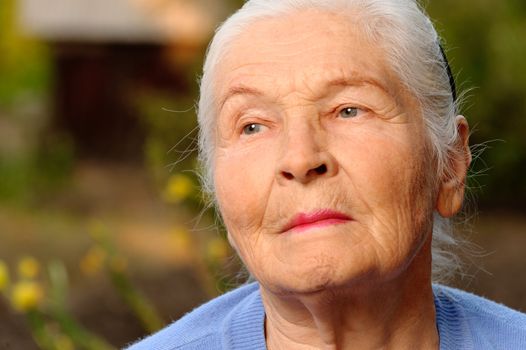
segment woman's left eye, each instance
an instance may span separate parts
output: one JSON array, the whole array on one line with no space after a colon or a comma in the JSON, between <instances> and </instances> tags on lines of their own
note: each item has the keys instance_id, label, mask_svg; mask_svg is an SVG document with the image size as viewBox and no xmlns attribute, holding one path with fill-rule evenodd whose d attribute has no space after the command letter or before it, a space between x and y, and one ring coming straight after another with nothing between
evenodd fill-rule
<instances>
[{"instance_id":1,"label":"woman's left eye","mask_svg":"<svg viewBox=\"0 0 526 350\"><path fill-rule=\"evenodd\" d=\"M357 117L360 111L361 110L357 107L346 107L342 109L341 109L339 113L339 116L343 118L352 118Z\"/></svg>"},{"instance_id":2,"label":"woman's left eye","mask_svg":"<svg viewBox=\"0 0 526 350\"><path fill-rule=\"evenodd\" d=\"M264 127L263 125L256 123L252 123L245 126L244 126L242 131L244 135L252 135L260 132L263 131Z\"/></svg>"}]
</instances>

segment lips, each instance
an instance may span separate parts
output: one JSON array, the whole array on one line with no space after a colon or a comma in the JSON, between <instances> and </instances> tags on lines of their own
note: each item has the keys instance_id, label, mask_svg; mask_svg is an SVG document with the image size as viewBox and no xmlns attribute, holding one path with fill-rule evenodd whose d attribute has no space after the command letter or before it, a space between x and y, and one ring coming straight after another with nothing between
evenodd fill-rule
<instances>
[{"instance_id":1,"label":"lips","mask_svg":"<svg viewBox=\"0 0 526 350\"><path fill-rule=\"evenodd\" d=\"M332 210L325 209L309 213L300 213L293 217L291 221L287 223L282 232L292 231L297 232L303 231L317 227L327 226L345 223L353 219L345 214Z\"/></svg>"}]
</instances>

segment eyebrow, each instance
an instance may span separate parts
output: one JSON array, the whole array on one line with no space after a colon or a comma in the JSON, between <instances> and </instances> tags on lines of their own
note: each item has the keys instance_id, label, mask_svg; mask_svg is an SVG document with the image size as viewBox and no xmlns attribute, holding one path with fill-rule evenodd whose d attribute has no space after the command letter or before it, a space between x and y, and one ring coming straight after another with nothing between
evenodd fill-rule
<instances>
[{"instance_id":1,"label":"eyebrow","mask_svg":"<svg viewBox=\"0 0 526 350\"><path fill-rule=\"evenodd\" d=\"M369 77L365 77L357 75L357 76L352 78L344 77L340 77L330 80L326 83L324 87L325 89L333 87L348 87L366 85L371 85L376 87L380 89L386 93L389 93L388 89L382 84L378 81L374 79Z\"/></svg>"},{"instance_id":2,"label":"eyebrow","mask_svg":"<svg viewBox=\"0 0 526 350\"><path fill-rule=\"evenodd\" d=\"M229 89L225 95L221 100L219 110L222 110L223 107L226 102L231 98L235 96L242 95L250 95L258 97L264 96L265 94L261 91L255 88L244 85L237 85L230 88Z\"/></svg>"},{"instance_id":3,"label":"eyebrow","mask_svg":"<svg viewBox=\"0 0 526 350\"><path fill-rule=\"evenodd\" d=\"M324 84L323 92L320 94L319 98L324 97L327 93L324 91L332 87L345 87L358 86L366 84L375 86L388 94L388 91L382 84L375 80L370 78L359 77L353 78L343 77L339 77L328 81ZM227 93L225 95L221 100L219 110L221 110L226 102L231 98L235 96L239 96L248 95L257 97L261 97L265 95L265 93L255 88L240 84L241 85L236 85L228 89Z\"/></svg>"}]
</instances>

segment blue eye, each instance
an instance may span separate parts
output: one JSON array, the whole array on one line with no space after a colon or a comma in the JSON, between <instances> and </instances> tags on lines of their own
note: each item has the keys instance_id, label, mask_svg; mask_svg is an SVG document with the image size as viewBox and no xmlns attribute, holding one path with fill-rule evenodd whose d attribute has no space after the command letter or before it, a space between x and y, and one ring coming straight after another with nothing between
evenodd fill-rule
<instances>
[{"instance_id":1,"label":"blue eye","mask_svg":"<svg viewBox=\"0 0 526 350\"><path fill-rule=\"evenodd\" d=\"M339 111L339 116L343 118L352 118L357 116L359 111L359 108L355 107L346 107Z\"/></svg>"},{"instance_id":2,"label":"blue eye","mask_svg":"<svg viewBox=\"0 0 526 350\"><path fill-rule=\"evenodd\" d=\"M262 130L262 126L261 124L253 123L245 126L244 126L243 130L243 134L248 135L256 134Z\"/></svg>"}]
</instances>

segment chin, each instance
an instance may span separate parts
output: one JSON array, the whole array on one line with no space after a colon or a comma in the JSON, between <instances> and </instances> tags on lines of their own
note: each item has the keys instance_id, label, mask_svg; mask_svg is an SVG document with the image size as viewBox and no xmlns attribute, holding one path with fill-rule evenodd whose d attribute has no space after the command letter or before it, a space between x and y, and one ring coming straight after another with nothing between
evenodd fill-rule
<instances>
[{"instance_id":1,"label":"chin","mask_svg":"<svg viewBox=\"0 0 526 350\"><path fill-rule=\"evenodd\" d=\"M279 269L280 273L276 274L277 269L267 270L256 276L262 286L275 294L288 295L302 295L328 292L333 293L365 290L373 286L381 285L396 278L405 270L410 259L402 259L400 255L396 257L380 256L375 252L369 251L365 248L360 250L361 254L353 256L347 252L329 251L322 253L300 255L293 259L297 263L287 266L283 266Z\"/></svg>"},{"instance_id":2,"label":"chin","mask_svg":"<svg viewBox=\"0 0 526 350\"><path fill-rule=\"evenodd\" d=\"M312 294L322 292L339 290L356 284L360 281L365 280L370 273L362 271L349 271L349 269L344 269L340 261L340 265L336 264L326 263L314 265L310 264L305 264L299 267L289 269L283 274L279 276L273 275L268 278L263 277L260 281L261 285L275 294L290 295Z\"/></svg>"}]
</instances>

